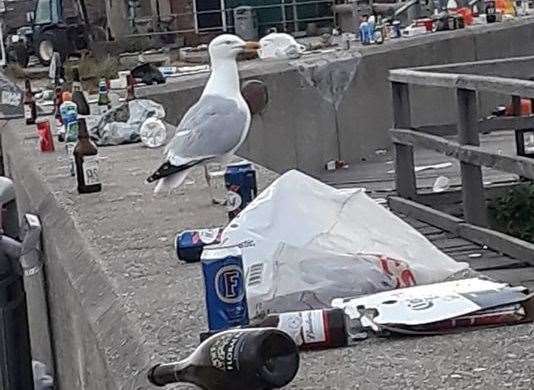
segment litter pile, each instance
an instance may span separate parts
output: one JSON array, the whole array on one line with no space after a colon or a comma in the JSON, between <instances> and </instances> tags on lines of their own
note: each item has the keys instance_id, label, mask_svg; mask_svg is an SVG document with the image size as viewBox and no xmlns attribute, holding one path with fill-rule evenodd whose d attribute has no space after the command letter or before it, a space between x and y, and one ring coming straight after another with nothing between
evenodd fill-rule
<instances>
[{"instance_id":1,"label":"litter pile","mask_svg":"<svg viewBox=\"0 0 534 390\"><path fill-rule=\"evenodd\" d=\"M518 324L534 320L534 296L524 287L495 282L479 275L464 263L457 262L440 251L419 232L365 194L364 189L335 189L293 169L281 176L236 215L231 215L229 224L224 228L182 232L177 238L177 257L189 262L201 261L204 276L209 330L201 335L202 340L229 329L245 329L251 327L276 327L290 335L300 349L318 349L348 346L371 336L443 334L491 326Z\"/></svg>"}]
</instances>

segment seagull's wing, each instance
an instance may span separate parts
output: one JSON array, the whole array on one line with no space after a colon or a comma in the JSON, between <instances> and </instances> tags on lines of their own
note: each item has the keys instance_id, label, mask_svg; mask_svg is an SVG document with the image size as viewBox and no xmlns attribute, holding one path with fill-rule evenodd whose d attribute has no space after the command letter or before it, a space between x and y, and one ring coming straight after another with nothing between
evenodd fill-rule
<instances>
[{"instance_id":1,"label":"seagull's wing","mask_svg":"<svg viewBox=\"0 0 534 390\"><path fill-rule=\"evenodd\" d=\"M238 146L246 129L249 113L240 108L235 100L215 95L205 95L184 116L177 129L177 133L167 146L166 151L167 161L176 166L186 165L198 161L221 156L230 152Z\"/></svg>"},{"instance_id":2,"label":"seagull's wing","mask_svg":"<svg viewBox=\"0 0 534 390\"><path fill-rule=\"evenodd\" d=\"M204 161L220 157L231 152L239 147L249 124L250 112L239 107L235 100L216 95L205 95L186 113L178 127L177 132L165 149L166 160L162 166L146 180L152 182L187 170Z\"/></svg>"}]
</instances>

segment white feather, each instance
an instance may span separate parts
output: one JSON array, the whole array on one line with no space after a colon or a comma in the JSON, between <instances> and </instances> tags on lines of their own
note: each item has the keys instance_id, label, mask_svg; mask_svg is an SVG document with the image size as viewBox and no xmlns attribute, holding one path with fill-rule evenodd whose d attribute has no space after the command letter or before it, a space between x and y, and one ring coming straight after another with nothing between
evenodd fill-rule
<instances>
[{"instance_id":1,"label":"white feather","mask_svg":"<svg viewBox=\"0 0 534 390\"><path fill-rule=\"evenodd\" d=\"M158 182L155 188L154 193L159 193L161 190L166 189L170 192L171 190L180 186L185 180L190 170L188 169L158 180Z\"/></svg>"}]
</instances>

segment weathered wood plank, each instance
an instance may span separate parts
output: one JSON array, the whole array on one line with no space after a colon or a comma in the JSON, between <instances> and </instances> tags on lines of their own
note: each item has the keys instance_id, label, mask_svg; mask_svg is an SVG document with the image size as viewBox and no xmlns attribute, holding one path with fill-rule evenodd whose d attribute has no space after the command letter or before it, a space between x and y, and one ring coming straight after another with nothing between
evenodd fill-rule
<instances>
[{"instance_id":1,"label":"weathered wood plank","mask_svg":"<svg viewBox=\"0 0 534 390\"><path fill-rule=\"evenodd\" d=\"M478 122L478 133L486 133L499 130L510 130L524 128L534 128L534 116L520 116L516 117L496 117L480 119ZM429 125L420 126L413 128L417 131L439 136L447 136L456 135L458 131L456 122L451 124Z\"/></svg>"},{"instance_id":2,"label":"weathered wood plank","mask_svg":"<svg viewBox=\"0 0 534 390\"><path fill-rule=\"evenodd\" d=\"M395 173L396 171L395 181L397 192L402 196L409 199L414 198L417 192L417 188L414 164L414 155L413 146L409 145L395 145ZM395 127L411 127L411 112L409 92L409 88L407 84L397 83L392 83L392 93L394 113L394 123Z\"/></svg>"},{"instance_id":3,"label":"weathered wood plank","mask_svg":"<svg viewBox=\"0 0 534 390\"><path fill-rule=\"evenodd\" d=\"M404 83L428 86L433 86L451 88L460 88L475 91L486 91L510 95L523 96L523 97L534 98L534 82L526 80L482 75L447 73L439 73L406 69L390 70L389 80L393 82Z\"/></svg>"},{"instance_id":4,"label":"weathered wood plank","mask_svg":"<svg viewBox=\"0 0 534 390\"><path fill-rule=\"evenodd\" d=\"M512 257L530 264L534 265L534 243L530 243L508 235L492 230L471 225L472 224L461 223L457 229L457 233L461 236L473 241L489 247L495 250L506 254Z\"/></svg>"},{"instance_id":5,"label":"weathered wood plank","mask_svg":"<svg viewBox=\"0 0 534 390\"><path fill-rule=\"evenodd\" d=\"M432 241L433 244L440 249L444 250L445 249L456 249L464 247L467 245L472 245L473 250L476 250L477 248L473 243L462 238L457 237L455 238L450 238L449 236L449 238Z\"/></svg>"},{"instance_id":6,"label":"weathered wood plank","mask_svg":"<svg viewBox=\"0 0 534 390\"><path fill-rule=\"evenodd\" d=\"M429 192L431 193L419 193L415 199L418 202L431 207L440 206L447 204L454 204L462 202L462 190L450 190L439 193ZM504 195L518 185L519 183L506 183L502 184L496 184L489 187L485 187L484 196L486 200L492 200Z\"/></svg>"},{"instance_id":7,"label":"weathered wood plank","mask_svg":"<svg viewBox=\"0 0 534 390\"><path fill-rule=\"evenodd\" d=\"M499 155L482 147L466 145L460 145L456 142L450 141L436 136L419 133L413 130L408 130L394 129L390 131L392 136L393 142L408 145L412 145L416 144L445 154L446 155L474 165L489 167L499 170L516 174L527 178L534 179L534 159L518 156Z\"/></svg>"},{"instance_id":8,"label":"weathered wood plank","mask_svg":"<svg viewBox=\"0 0 534 390\"><path fill-rule=\"evenodd\" d=\"M492 230L465 223L462 219L454 217L418 203L398 197L389 197L388 202L390 209L401 212L410 217L418 219L440 228L457 234L461 237L478 244L485 245L494 250L503 253L521 261L534 265L534 243L530 243Z\"/></svg>"},{"instance_id":9,"label":"weathered wood plank","mask_svg":"<svg viewBox=\"0 0 534 390\"><path fill-rule=\"evenodd\" d=\"M485 202L481 167L468 162L460 161L462 184L462 194L464 217L468 222L480 226L487 226L487 210ZM477 96L475 91L464 89L457 89L458 134L458 138L459 144L464 145L480 146L480 142L478 130L478 119Z\"/></svg>"},{"instance_id":10,"label":"weathered wood plank","mask_svg":"<svg viewBox=\"0 0 534 390\"><path fill-rule=\"evenodd\" d=\"M455 232L458 225L464 221L462 219L453 217L447 214L443 213L431 208L409 200L394 196L388 197L388 204L391 209L397 212L400 212L411 218L417 219L429 224L451 232Z\"/></svg>"},{"instance_id":11,"label":"weathered wood plank","mask_svg":"<svg viewBox=\"0 0 534 390\"><path fill-rule=\"evenodd\" d=\"M503 269L508 269L523 268L525 264L516 260L506 257L492 257L470 258L467 256L463 257L453 257L456 261L467 262L470 266L470 267L477 271L483 271Z\"/></svg>"},{"instance_id":12,"label":"weathered wood plank","mask_svg":"<svg viewBox=\"0 0 534 390\"><path fill-rule=\"evenodd\" d=\"M517 284L519 285L525 282L530 282L534 281L534 267L527 267L525 268L520 268L497 270L493 270L485 271L484 274L499 281L508 282L512 284Z\"/></svg>"},{"instance_id":13,"label":"weathered wood plank","mask_svg":"<svg viewBox=\"0 0 534 390\"><path fill-rule=\"evenodd\" d=\"M498 117L480 120L478 126L480 132L489 132L497 130L512 130L518 128L529 128L534 127L534 116L524 117L518 116L520 117Z\"/></svg>"}]
</instances>

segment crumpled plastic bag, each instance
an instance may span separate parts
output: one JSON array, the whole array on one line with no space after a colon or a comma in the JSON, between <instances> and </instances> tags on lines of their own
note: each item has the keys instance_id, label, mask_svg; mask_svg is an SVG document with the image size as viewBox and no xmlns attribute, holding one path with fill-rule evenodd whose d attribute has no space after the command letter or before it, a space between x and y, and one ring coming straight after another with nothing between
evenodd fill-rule
<instances>
[{"instance_id":1,"label":"crumpled plastic bag","mask_svg":"<svg viewBox=\"0 0 534 390\"><path fill-rule=\"evenodd\" d=\"M342 51L335 53L331 53L327 56L316 58L307 58L291 61L290 65L296 68L299 73L304 79L308 85L315 88L320 94L323 99L334 105L335 109L337 110L353 80L357 72L358 66L361 60L361 54L348 51Z\"/></svg>"},{"instance_id":2,"label":"crumpled plastic bag","mask_svg":"<svg viewBox=\"0 0 534 390\"><path fill-rule=\"evenodd\" d=\"M241 245L246 278L246 287L250 318L254 318L262 315L268 310L284 309L294 304L299 292L317 291L319 304L325 297L348 293L352 294L376 292L378 287L383 283L384 289L439 282L458 272L468 268L468 264L457 262L440 251L415 229L367 196L363 189L336 189L295 170L283 174L240 213L223 231L222 240L223 245ZM337 275L348 262L346 255L360 263L344 275ZM275 267L281 260L285 271L281 271ZM332 278L332 283L324 285L325 278ZM280 244L289 244L280 252ZM380 264L383 259L387 264ZM295 264L287 265L292 260ZM338 271L332 271L337 266Z\"/></svg>"},{"instance_id":3,"label":"crumpled plastic bag","mask_svg":"<svg viewBox=\"0 0 534 390\"><path fill-rule=\"evenodd\" d=\"M329 307L332 300L338 297L350 297L393 289L398 286L396 278L384 271L378 259L364 256L334 253L326 251L294 247L289 244L281 243L274 254L272 263L273 285L271 296L263 297L262 308L264 312L281 312L296 311ZM265 266L269 266L268 262Z\"/></svg>"},{"instance_id":4,"label":"crumpled plastic bag","mask_svg":"<svg viewBox=\"0 0 534 390\"><path fill-rule=\"evenodd\" d=\"M97 145L102 146L116 145L139 142L140 140L140 131L143 124L148 118L154 117L162 120L166 114L164 108L159 104L151 100L141 99L137 99L122 104L110 110L103 115L90 120L89 132L91 137Z\"/></svg>"},{"instance_id":5,"label":"crumpled plastic bag","mask_svg":"<svg viewBox=\"0 0 534 390\"><path fill-rule=\"evenodd\" d=\"M306 49L305 46L298 43L293 36L285 33L271 33L259 40L261 48L258 50L258 54L261 59L290 59L299 58Z\"/></svg>"}]
</instances>

